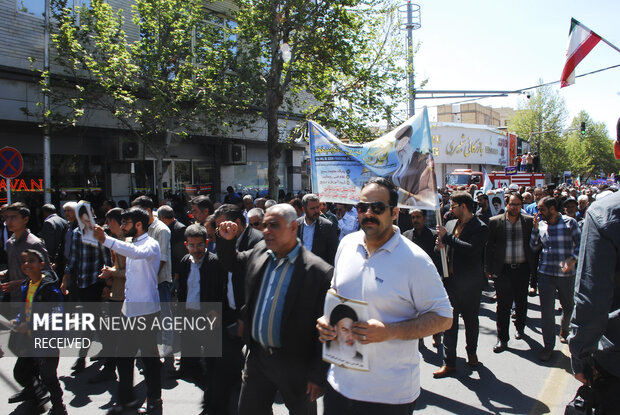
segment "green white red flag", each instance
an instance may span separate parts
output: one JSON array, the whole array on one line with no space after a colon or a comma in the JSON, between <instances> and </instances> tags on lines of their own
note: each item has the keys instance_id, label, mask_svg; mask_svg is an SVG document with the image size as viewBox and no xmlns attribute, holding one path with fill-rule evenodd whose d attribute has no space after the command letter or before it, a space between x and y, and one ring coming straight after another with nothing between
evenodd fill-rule
<instances>
[{"instance_id":1,"label":"green white red flag","mask_svg":"<svg viewBox=\"0 0 620 415\"><path fill-rule=\"evenodd\" d=\"M567 58L561 77L561 87L572 85L575 81L575 68L596 45L602 38L572 17L566 56Z\"/></svg>"}]
</instances>

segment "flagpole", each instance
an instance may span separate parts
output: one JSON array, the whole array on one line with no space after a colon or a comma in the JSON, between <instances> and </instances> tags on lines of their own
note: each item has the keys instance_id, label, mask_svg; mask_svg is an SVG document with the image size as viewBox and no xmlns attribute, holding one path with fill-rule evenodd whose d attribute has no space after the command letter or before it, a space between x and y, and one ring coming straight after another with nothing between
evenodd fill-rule
<instances>
[{"instance_id":1,"label":"flagpole","mask_svg":"<svg viewBox=\"0 0 620 415\"><path fill-rule=\"evenodd\" d=\"M601 41L602 41L611 47L615 50L619 52L620 52L620 48L617 47L608 41L597 33L592 30L580 22L573 18L578 24L578 25L591 32L595 34L599 37Z\"/></svg>"},{"instance_id":2,"label":"flagpole","mask_svg":"<svg viewBox=\"0 0 620 415\"><path fill-rule=\"evenodd\" d=\"M448 278L448 271L447 258L445 246L440 249L442 267L443 269L443 276L444 278ZM442 223L441 210L436 208L435 212L437 225L441 225Z\"/></svg>"}]
</instances>

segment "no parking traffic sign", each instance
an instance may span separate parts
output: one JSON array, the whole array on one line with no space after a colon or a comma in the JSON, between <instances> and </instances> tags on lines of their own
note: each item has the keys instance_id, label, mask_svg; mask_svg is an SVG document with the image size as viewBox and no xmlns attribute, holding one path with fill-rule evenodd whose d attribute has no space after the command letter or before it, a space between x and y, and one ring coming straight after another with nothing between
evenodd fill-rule
<instances>
[{"instance_id":1,"label":"no parking traffic sign","mask_svg":"<svg viewBox=\"0 0 620 415\"><path fill-rule=\"evenodd\" d=\"M5 147L0 150L0 176L9 179L14 178L20 175L22 171L23 167L23 159L19 151L11 147Z\"/></svg>"}]
</instances>

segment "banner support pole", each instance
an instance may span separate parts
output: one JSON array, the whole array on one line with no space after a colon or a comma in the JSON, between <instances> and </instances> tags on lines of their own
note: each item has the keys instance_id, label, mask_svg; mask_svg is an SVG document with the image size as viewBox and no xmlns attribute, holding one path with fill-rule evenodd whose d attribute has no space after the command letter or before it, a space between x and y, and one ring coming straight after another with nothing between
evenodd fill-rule
<instances>
[{"instance_id":1,"label":"banner support pole","mask_svg":"<svg viewBox=\"0 0 620 415\"><path fill-rule=\"evenodd\" d=\"M448 268L446 250L443 246L440 250L442 267L443 269L443 278L448 278ZM436 208L435 212L437 225L441 225L442 223L441 210Z\"/></svg>"}]
</instances>

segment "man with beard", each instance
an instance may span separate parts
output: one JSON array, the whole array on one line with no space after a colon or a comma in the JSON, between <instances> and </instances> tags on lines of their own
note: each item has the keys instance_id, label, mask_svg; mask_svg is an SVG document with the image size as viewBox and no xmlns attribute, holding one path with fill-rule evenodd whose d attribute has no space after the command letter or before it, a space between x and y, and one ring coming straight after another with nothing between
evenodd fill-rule
<instances>
[{"instance_id":1,"label":"man with beard","mask_svg":"<svg viewBox=\"0 0 620 415\"><path fill-rule=\"evenodd\" d=\"M540 200L538 207L540 214L534 218L530 241L530 247L535 251L541 251L538 269L538 285L539 289L544 347L539 354L539 359L545 362L551 359L555 343L555 300L557 291L562 309L562 316L560 336L560 341L566 344L570 320L574 305L574 295L575 267L579 253L581 232L575 219L559 214L557 199L548 196Z\"/></svg>"},{"instance_id":2,"label":"man with beard","mask_svg":"<svg viewBox=\"0 0 620 415\"><path fill-rule=\"evenodd\" d=\"M350 307L343 304L339 304L334 308L330 314L330 325L334 327L337 333L336 338L328 344L330 352L343 359L348 361L353 360L362 360L363 356L358 351L356 345L356 340L352 330L353 325L358 319L356 312Z\"/></svg>"},{"instance_id":3,"label":"man with beard","mask_svg":"<svg viewBox=\"0 0 620 415\"><path fill-rule=\"evenodd\" d=\"M526 324L528 283L530 274L535 272L535 257L528 243L533 224L533 216L521 215L522 199L520 193L514 193L510 197L506 213L492 217L489 222L489 236L486 247L486 269L487 277L494 279L497 296L497 305L496 320L498 335L498 342L493 348L494 353L501 353L508 348L510 314L513 301L515 305L515 315L516 339L523 339Z\"/></svg>"},{"instance_id":4,"label":"man with beard","mask_svg":"<svg viewBox=\"0 0 620 415\"><path fill-rule=\"evenodd\" d=\"M337 228L327 219L321 217L320 202L319 197L314 194L306 194L302 199L302 203L305 216L301 217L297 219L298 226L297 231L297 236L302 242L305 247L331 265L333 265L334 259L338 245L338 237Z\"/></svg>"},{"instance_id":5,"label":"man with beard","mask_svg":"<svg viewBox=\"0 0 620 415\"><path fill-rule=\"evenodd\" d=\"M161 310L158 289L158 271L160 267L160 249L157 241L148 235L149 217L148 212L138 207L132 207L121 214L121 228L125 237L134 238L130 243L106 236L103 227L95 226L94 236L102 245L126 257L126 273L125 298L122 310L128 326L139 317L146 322L146 327L152 327L154 320ZM138 407L140 403L135 399L133 380L135 355L139 349L144 366L144 372L147 391L147 399L137 413L148 413L161 412L162 404L161 393L160 363L157 345L157 334L154 330L140 331L124 332L124 340L118 347L117 369L119 378L117 403L108 410L108 414L120 414L126 410Z\"/></svg>"},{"instance_id":6,"label":"man with beard","mask_svg":"<svg viewBox=\"0 0 620 415\"><path fill-rule=\"evenodd\" d=\"M358 371L331 365L328 375L328 384L324 399L324 415L373 414L411 414L420 393L418 339L443 331L451 325L452 309L434 264L421 248L402 236L393 222L398 215L398 193L393 183L384 178L373 178L363 186L356 209L362 230L346 236L341 242L335 260L335 271L332 287L340 296L368 302L369 320L353 322L352 331L356 341L364 345L373 344L364 351L371 371ZM326 315L317 320L320 341L326 343L336 340L339 334Z\"/></svg>"},{"instance_id":7,"label":"man with beard","mask_svg":"<svg viewBox=\"0 0 620 415\"><path fill-rule=\"evenodd\" d=\"M476 216L486 224L488 225L492 214L490 209L488 195L482 193L478 193L477 200L479 208L476 212Z\"/></svg>"},{"instance_id":8,"label":"man with beard","mask_svg":"<svg viewBox=\"0 0 620 415\"><path fill-rule=\"evenodd\" d=\"M443 270L439 253L435 251L435 243L437 236L437 232L425 226L426 214L426 210L415 209L410 209L410 215L413 228L403 233L404 237L410 240L423 249L426 254L431 258L440 276L443 274ZM433 346L438 348L441 344L441 333L433 334ZM420 347L424 347L424 340L420 338L419 343Z\"/></svg>"},{"instance_id":9,"label":"man with beard","mask_svg":"<svg viewBox=\"0 0 620 415\"><path fill-rule=\"evenodd\" d=\"M444 284L448 293L453 309L452 327L444 333L443 366L432 375L436 378L442 378L448 376L456 371L456 355L457 339L459 328L459 316L463 317L466 338L467 362L469 366L474 367L478 366L477 347L479 331L479 321L478 317L483 286L487 283L483 272L484 250L489 228L473 214L473 199L469 193L462 191L456 191L450 195L451 211L457 219L449 221L445 227L437 226L438 235L437 242L438 248L447 247L448 267L448 278L444 278Z\"/></svg>"}]
</instances>

